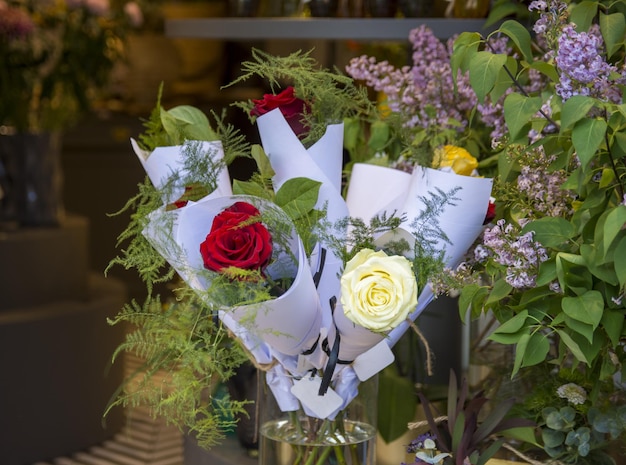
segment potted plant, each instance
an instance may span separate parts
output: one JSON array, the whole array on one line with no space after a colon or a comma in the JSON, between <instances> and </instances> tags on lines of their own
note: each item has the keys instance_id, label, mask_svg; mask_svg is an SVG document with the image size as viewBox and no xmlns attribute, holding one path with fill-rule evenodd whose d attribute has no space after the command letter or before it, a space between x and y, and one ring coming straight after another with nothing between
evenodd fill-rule
<instances>
[{"instance_id":1,"label":"potted plant","mask_svg":"<svg viewBox=\"0 0 626 465\"><path fill-rule=\"evenodd\" d=\"M624 133L626 126L623 94L625 82L624 47L626 10L623 4L600 1L566 3L552 0L531 2L529 8L535 20L532 32L515 20L504 21L493 34L507 39L507 49L493 49L479 33L464 33L456 40L452 63L454 69L468 73L480 105L494 104L502 108L502 133L494 143L497 148L498 172L495 192L497 211L495 222L487 228L469 260L453 273L466 279L460 298L461 315L470 307L473 319L491 313L499 323L488 339L506 347L515 346L515 355L509 374L524 397L524 413L540 425L544 459L568 463L615 463L608 453L610 445L625 435L622 413L625 393L622 379L626 275L622 258L626 252L625 156Z\"/></svg>"}]
</instances>

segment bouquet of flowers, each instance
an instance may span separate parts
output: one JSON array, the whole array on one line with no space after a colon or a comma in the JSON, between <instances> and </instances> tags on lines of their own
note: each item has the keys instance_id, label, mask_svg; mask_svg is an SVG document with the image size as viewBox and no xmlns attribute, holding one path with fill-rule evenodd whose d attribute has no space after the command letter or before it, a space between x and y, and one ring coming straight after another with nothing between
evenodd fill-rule
<instances>
[{"instance_id":1,"label":"bouquet of flowers","mask_svg":"<svg viewBox=\"0 0 626 465\"><path fill-rule=\"evenodd\" d=\"M131 1L112 5L108 0L77 0L65 1L43 0L1 0L0 5L0 58L3 64L0 74L0 125L12 126L19 132L47 131L62 128L74 121L84 111L92 108L93 102L108 83L114 64L123 57L124 41L127 29L141 26L142 12L138 5Z\"/></svg>"},{"instance_id":2,"label":"bouquet of flowers","mask_svg":"<svg viewBox=\"0 0 626 465\"><path fill-rule=\"evenodd\" d=\"M133 143L151 178L132 202L138 210L122 239L131 239L131 246L114 262L138 268L149 284L159 280L158 267L167 266L166 280L175 272L184 282L175 305L186 303L194 308L185 314L185 320L212 322L212 328L198 335L190 326L189 343L175 349L176 369L180 369L186 350L204 351L208 343L214 348L226 330L255 365L264 370L267 384L282 412L293 412L296 421L275 436L293 444L308 464L333 453L338 461L350 456L353 463L370 460L371 449L359 457L332 446L372 440L375 429L369 428L365 437L351 437L344 419L361 386L393 361L392 347L434 297L429 281L445 267L454 267L482 230L489 209L491 179L419 166L411 174L390 168L362 166L351 171L346 190L342 178L344 118L373 117L376 111L364 90L348 77L318 68L305 52L277 58L256 50L252 61L242 63L243 73L233 84L255 75L267 79L272 91L261 99L235 103L249 114L259 130L262 145L250 147L217 117L217 131L206 135L213 142L191 140L196 127L206 128L207 124L191 106L165 111L158 104L143 138ZM148 305L128 307L119 318L141 323L139 335L131 336L121 349L141 349L149 361L164 365L158 329L163 317ZM259 168L250 180L230 182L225 165L235 155L245 155L248 150ZM214 374L228 376L233 366L220 359L211 359ZM183 145L165 148L174 135L182 136Z\"/></svg>"}]
</instances>

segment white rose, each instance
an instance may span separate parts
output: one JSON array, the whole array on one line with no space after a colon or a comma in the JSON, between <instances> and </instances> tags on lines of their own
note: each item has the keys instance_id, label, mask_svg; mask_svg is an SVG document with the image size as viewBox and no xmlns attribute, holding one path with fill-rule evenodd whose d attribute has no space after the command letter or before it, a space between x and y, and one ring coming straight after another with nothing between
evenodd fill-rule
<instances>
[{"instance_id":1,"label":"white rose","mask_svg":"<svg viewBox=\"0 0 626 465\"><path fill-rule=\"evenodd\" d=\"M408 314L416 307L418 290L411 262L404 257L399 255L389 256L383 251L375 251L368 249L363 249L357 253L353 259L348 262L341 278L341 301L345 316L356 324L375 332L384 332L392 329L405 320Z\"/></svg>"}]
</instances>

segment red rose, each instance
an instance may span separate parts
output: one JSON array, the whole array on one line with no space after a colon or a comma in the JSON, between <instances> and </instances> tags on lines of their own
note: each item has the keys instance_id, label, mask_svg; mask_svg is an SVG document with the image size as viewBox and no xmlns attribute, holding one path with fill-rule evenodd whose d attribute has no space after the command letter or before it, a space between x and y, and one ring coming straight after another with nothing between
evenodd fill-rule
<instances>
[{"instance_id":1,"label":"red rose","mask_svg":"<svg viewBox=\"0 0 626 465\"><path fill-rule=\"evenodd\" d=\"M243 202L237 202L214 217L211 229L204 242L200 243L200 250L205 268L214 271L219 272L229 267L236 267L242 269L263 271L270 261L272 250L272 238L266 227L259 221L253 219L260 216L259 212L253 205Z\"/></svg>"},{"instance_id":2,"label":"red rose","mask_svg":"<svg viewBox=\"0 0 626 465\"><path fill-rule=\"evenodd\" d=\"M490 198L488 208L485 219L484 220L483 225L485 225L489 223L495 218L496 214L496 207L495 202L491 199Z\"/></svg>"},{"instance_id":3,"label":"red rose","mask_svg":"<svg viewBox=\"0 0 626 465\"><path fill-rule=\"evenodd\" d=\"M283 91L276 95L270 94L264 94L263 99L253 100L254 106L250 113L252 116L260 116L278 107L288 123L296 135L299 137L305 136L308 130L302 122L302 117L307 107L306 102L296 97L292 86L289 86Z\"/></svg>"}]
</instances>

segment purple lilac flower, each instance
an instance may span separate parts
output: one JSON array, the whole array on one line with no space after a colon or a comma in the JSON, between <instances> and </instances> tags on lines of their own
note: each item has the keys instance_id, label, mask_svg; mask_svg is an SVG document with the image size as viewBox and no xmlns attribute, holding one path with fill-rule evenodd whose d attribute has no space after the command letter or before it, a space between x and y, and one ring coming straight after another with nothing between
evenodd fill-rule
<instances>
[{"instance_id":1,"label":"purple lilac flower","mask_svg":"<svg viewBox=\"0 0 626 465\"><path fill-rule=\"evenodd\" d=\"M407 453L411 453L414 454L419 451L425 448L424 443L428 440L435 441L436 437L430 433L425 433L420 435L415 439L412 440L406 449ZM416 457L415 456L415 461L411 464L417 464L428 463ZM400 465L408 465L403 463Z\"/></svg>"},{"instance_id":2,"label":"purple lilac flower","mask_svg":"<svg viewBox=\"0 0 626 465\"><path fill-rule=\"evenodd\" d=\"M33 33L35 26L31 18L25 10L9 6L4 3L4 7L0 9L0 38L8 40L22 40L27 38Z\"/></svg>"},{"instance_id":3,"label":"purple lilac flower","mask_svg":"<svg viewBox=\"0 0 626 465\"><path fill-rule=\"evenodd\" d=\"M534 0L529 5L529 10L540 12L540 17L536 21L533 27L534 32L537 34L537 41L545 50L553 50L557 48L557 42L560 31L566 23L567 13L567 4L560 0Z\"/></svg>"},{"instance_id":4,"label":"purple lilac flower","mask_svg":"<svg viewBox=\"0 0 626 465\"><path fill-rule=\"evenodd\" d=\"M621 103L621 94L615 87L615 83L610 76L612 72L617 72L617 68L613 65L608 64L602 55L604 43L597 25L592 26L588 32L577 32L571 24L564 27L558 43L559 46L555 60L560 76L560 81L556 88L556 92L564 101L575 95L586 95L615 103Z\"/></svg>"},{"instance_id":5,"label":"purple lilac flower","mask_svg":"<svg viewBox=\"0 0 626 465\"><path fill-rule=\"evenodd\" d=\"M413 49L412 66L397 68L385 61L378 62L374 57L362 56L351 60L346 69L347 73L355 79L364 81L367 86L385 94L390 110L406 116L405 126L429 128L434 127L453 128L462 132L468 123L464 113L468 112L476 105L476 97L469 84L469 78L465 75L459 75L457 83L457 93L454 92L454 83L450 61L450 55L454 37L444 45L429 28L422 26L411 31L409 37Z\"/></svg>"},{"instance_id":6,"label":"purple lilac flower","mask_svg":"<svg viewBox=\"0 0 626 465\"><path fill-rule=\"evenodd\" d=\"M547 157L542 147L532 152L532 156L526 157L517 180L517 186L519 190L529 201L534 211L528 213L531 217L538 212L541 216L560 217L570 217L573 213L572 203L575 197L574 192L560 188L567 179L567 173L563 170L551 170L550 165L554 162L555 157Z\"/></svg>"},{"instance_id":7,"label":"purple lilac flower","mask_svg":"<svg viewBox=\"0 0 626 465\"><path fill-rule=\"evenodd\" d=\"M497 263L506 267L505 280L508 284L517 289L527 289L535 286L538 268L540 264L548 259L548 255L545 249L539 243L534 241L532 231L522 235L518 235L518 229L501 218L493 228L484 230L483 237L483 245L489 252L489 256Z\"/></svg>"}]
</instances>

